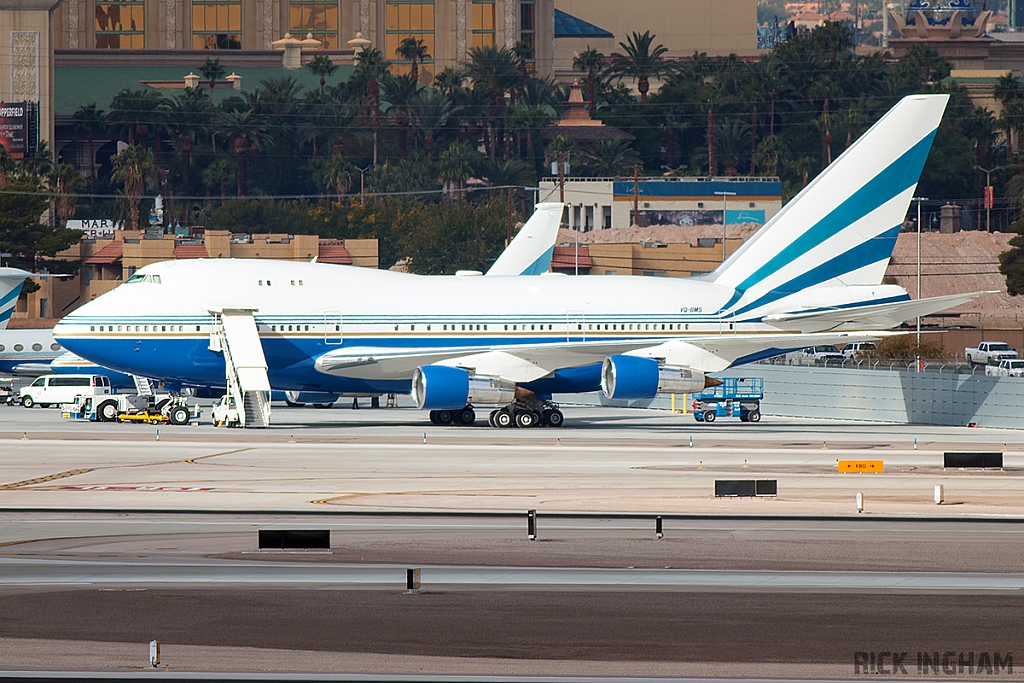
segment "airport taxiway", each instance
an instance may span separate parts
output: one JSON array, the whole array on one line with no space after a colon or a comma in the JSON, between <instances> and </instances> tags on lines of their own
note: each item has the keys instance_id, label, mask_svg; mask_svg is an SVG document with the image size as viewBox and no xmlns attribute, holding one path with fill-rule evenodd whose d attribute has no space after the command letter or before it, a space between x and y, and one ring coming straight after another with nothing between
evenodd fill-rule
<instances>
[{"instance_id":1,"label":"airport taxiway","mask_svg":"<svg viewBox=\"0 0 1024 683\"><path fill-rule=\"evenodd\" d=\"M565 429L506 430L427 427L421 413L408 410L279 409L269 430L223 430L204 425L156 430L150 426L70 423L51 410L0 409L0 666L131 668L143 662L146 642L160 639L175 669L601 675L850 676L855 650L1013 651L1024 628L1024 439L1013 431L766 418L761 424L696 425L690 417L657 411L568 408ZM333 547L327 552L258 552L255 531L268 528L331 529ZM775 478L780 490L775 498L716 499L711 495L717 478ZM942 470L944 449L1003 452L1005 470L976 472ZM840 475L834 464L837 459L884 459L885 473ZM404 569L421 567L422 594L404 594ZM527 509L539 510L539 538L526 539ZM663 514L665 538L654 539L653 519ZM933 488L945 486L945 504L934 505ZM865 512L855 512L854 492L864 493Z\"/></svg>"}]
</instances>

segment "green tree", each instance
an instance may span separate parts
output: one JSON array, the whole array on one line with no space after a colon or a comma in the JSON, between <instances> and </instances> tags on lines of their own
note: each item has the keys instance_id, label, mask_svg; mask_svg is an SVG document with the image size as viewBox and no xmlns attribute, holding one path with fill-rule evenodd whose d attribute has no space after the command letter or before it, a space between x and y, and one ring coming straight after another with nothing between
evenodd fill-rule
<instances>
[{"instance_id":1,"label":"green tree","mask_svg":"<svg viewBox=\"0 0 1024 683\"><path fill-rule=\"evenodd\" d=\"M200 74L209 82L209 98L212 103L213 97L213 91L215 86L216 80L222 77L226 71L225 67L221 66L219 58L207 58L202 66L199 67Z\"/></svg>"},{"instance_id":2,"label":"green tree","mask_svg":"<svg viewBox=\"0 0 1024 683\"><path fill-rule=\"evenodd\" d=\"M180 170L182 182L183 205L182 216L187 223L190 213L190 199L191 189L190 174L192 162L192 151L196 141L205 136L213 116L213 108L206 97L197 89L187 88L183 93L167 102L166 107L167 111L166 118L169 131L177 138L180 155Z\"/></svg>"},{"instance_id":3,"label":"green tree","mask_svg":"<svg viewBox=\"0 0 1024 683\"><path fill-rule=\"evenodd\" d=\"M415 122L409 111L416 106L418 97L418 83L411 75L397 76L387 73L380 83L383 87L383 97L389 103L386 113L392 116L399 135L399 154L404 158L408 152L408 132Z\"/></svg>"},{"instance_id":4,"label":"green tree","mask_svg":"<svg viewBox=\"0 0 1024 683\"><path fill-rule=\"evenodd\" d=\"M636 83L642 105L647 103L647 94L650 88L650 79L666 76L674 70L672 64L663 58L668 51L662 44L653 45L655 36L646 30L642 35L635 32L628 36L626 43L618 43L624 53L613 53L607 74L621 80L627 78L631 79Z\"/></svg>"},{"instance_id":5,"label":"green tree","mask_svg":"<svg viewBox=\"0 0 1024 683\"><path fill-rule=\"evenodd\" d=\"M129 146L139 141L144 141L152 134L156 134L160 125L164 122L164 112L165 100L158 91L147 88L133 91L126 88L113 97L107 117L108 123L118 129L121 135L125 135Z\"/></svg>"},{"instance_id":6,"label":"green tree","mask_svg":"<svg viewBox=\"0 0 1024 683\"><path fill-rule=\"evenodd\" d=\"M507 47L485 46L470 48L470 62L466 70L473 83L473 89L485 93L488 106L486 120L486 129L485 146L492 161L496 158L496 152L499 144L498 139L504 135L496 124L500 122L500 115L505 104L505 93L510 94L519 85L520 77L519 65L520 60L515 51Z\"/></svg>"},{"instance_id":7,"label":"green tree","mask_svg":"<svg viewBox=\"0 0 1024 683\"><path fill-rule=\"evenodd\" d=\"M588 45L584 51L575 55L573 61L573 69L579 72L586 73L587 81L587 97L588 109L591 116L596 116L596 83L597 77L603 67L605 57L602 53Z\"/></svg>"},{"instance_id":8,"label":"green tree","mask_svg":"<svg viewBox=\"0 0 1024 683\"><path fill-rule=\"evenodd\" d=\"M91 192L96 194L96 173L95 144L96 136L106 131L107 125L106 118L103 110L97 108L95 102L87 105L80 106L73 114L74 127L76 131L85 135L87 139L89 152Z\"/></svg>"},{"instance_id":9,"label":"green tree","mask_svg":"<svg viewBox=\"0 0 1024 683\"><path fill-rule=\"evenodd\" d=\"M236 171L237 189L238 196L243 196L247 193L248 181L248 156L251 151L258 150L267 138L267 124L265 118L257 114L251 108L243 111L231 111L221 112L216 121L218 129L227 136L235 154L237 167Z\"/></svg>"},{"instance_id":10,"label":"green tree","mask_svg":"<svg viewBox=\"0 0 1024 683\"><path fill-rule=\"evenodd\" d=\"M416 104L415 118L419 130L424 136L424 149L430 154L433 150L438 136L446 126L449 120L458 113L459 107L453 106L450 98L439 89L430 88L420 91Z\"/></svg>"},{"instance_id":11,"label":"green tree","mask_svg":"<svg viewBox=\"0 0 1024 683\"><path fill-rule=\"evenodd\" d=\"M402 231L399 243L400 250L407 258L410 271L422 274L451 274L458 270L486 270L503 248L506 231L506 207L504 202L497 199L481 206L469 202L443 203L403 207L400 227Z\"/></svg>"},{"instance_id":12,"label":"green tree","mask_svg":"<svg viewBox=\"0 0 1024 683\"><path fill-rule=\"evenodd\" d=\"M153 184L157 168L151 153L136 145L130 145L113 158L113 170L111 176L114 181L122 184L128 204L130 215L129 229L139 229L139 206L148 186Z\"/></svg>"},{"instance_id":13,"label":"green tree","mask_svg":"<svg viewBox=\"0 0 1024 683\"><path fill-rule=\"evenodd\" d=\"M61 228L54 229L40 222L39 218L48 208L46 189L38 176L22 173L16 175L12 174L0 195L0 251L13 254L10 264L33 270L38 257L51 257L79 241L83 232Z\"/></svg>"},{"instance_id":14,"label":"green tree","mask_svg":"<svg viewBox=\"0 0 1024 683\"><path fill-rule=\"evenodd\" d=\"M215 190L219 190L222 206L226 203L227 189L235 180L235 172L229 160L225 159L219 159L206 167L202 174L202 179L207 191L208 196Z\"/></svg>"},{"instance_id":15,"label":"green tree","mask_svg":"<svg viewBox=\"0 0 1024 683\"><path fill-rule=\"evenodd\" d=\"M619 177L633 174L634 166L642 163L640 157L626 139L613 139L605 138L592 143L581 152L585 160L585 172L591 175L602 177Z\"/></svg>"},{"instance_id":16,"label":"green tree","mask_svg":"<svg viewBox=\"0 0 1024 683\"><path fill-rule=\"evenodd\" d=\"M380 81L388 71L390 64L377 49L371 47L360 52L356 58L356 67L352 80L364 84L367 107L371 125L373 144L373 166L378 165L378 137L380 106Z\"/></svg>"},{"instance_id":17,"label":"green tree","mask_svg":"<svg viewBox=\"0 0 1024 683\"><path fill-rule=\"evenodd\" d=\"M479 153L470 144L457 140L441 153L438 163L439 177L443 184L446 195L452 199L465 199L466 182L473 174L475 167L479 166L482 161Z\"/></svg>"},{"instance_id":18,"label":"green tree","mask_svg":"<svg viewBox=\"0 0 1024 683\"><path fill-rule=\"evenodd\" d=\"M402 40L399 44L396 50L396 56L411 63L409 76L413 83L418 83L419 77L419 63L431 58L426 46L422 40L413 37L409 37Z\"/></svg>"},{"instance_id":19,"label":"green tree","mask_svg":"<svg viewBox=\"0 0 1024 683\"><path fill-rule=\"evenodd\" d=\"M1010 240L1008 244L1011 248L999 256L1000 265L999 270L1005 276L1008 293L1012 296L1018 296L1024 294L1024 219L1020 219L1010 227L1019 234Z\"/></svg>"},{"instance_id":20,"label":"green tree","mask_svg":"<svg viewBox=\"0 0 1024 683\"><path fill-rule=\"evenodd\" d=\"M326 83L326 77L331 76L337 68L328 55L318 55L309 62L304 67L315 75L319 77L320 97L324 98Z\"/></svg>"},{"instance_id":21,"label":"green tree","mask_svg":"<svg viewBox=\"0 0 1024 683\"><path fill-rule=\"evenodd\" d=\"M71 164L59 164L53 168L48 177L48 186L55 195L54 202L54 207L58 220L58 228L66 228L67 221L75 215L77 197L76 192L86 186L86 178Z\"/></svg>"}]
</instances>

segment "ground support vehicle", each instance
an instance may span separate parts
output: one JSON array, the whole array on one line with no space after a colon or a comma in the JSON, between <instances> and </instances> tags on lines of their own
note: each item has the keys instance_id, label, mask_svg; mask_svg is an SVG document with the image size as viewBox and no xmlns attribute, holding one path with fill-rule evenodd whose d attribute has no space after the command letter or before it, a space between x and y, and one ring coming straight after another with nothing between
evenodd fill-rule
<instances>
[{"instance_id":1,"label":"ground support vehicle","mask_svg":"<svg viewBox=\"0 0 1024 683\"><path fill-rule=\"evenodd\" d=\"M29 385L19 391L22 407L31 408L37 405L43 408L47 408L51 405L58 405L74 401L76 396L83 395L98 397L114 395L114 391L109 379L105 376L99 375L44 375L39 377Z\"/></svg>"},{"instance_id":2,"label":"ground support vehicle","mask_svg":"<svg viewBox=\"0 0 1024 683\"><path fill-rule=\"evenodd\" d=\"M990 364L986 366L986 376L1005 376L1024 377L1024 359L1004 359L999 361L998 365L994 365Z\"/></svg>"},{"instance_id":3,"label":"ground support vehicle","mask_svg":"<svg viewBox=\"0 0 1024 683\"><path fill-rule=\"evenodd\" d=\"M154 424L165 422L175 425L184 425L201 417L201 412L198 406L189 406L185 397L171 394L162 394L146 396L123 394L117 394L108 396L77 396L74 402L62 406L62 416L71 419L80 419L98 422L144 422Z\"/></svg>"},{"instance_id":4,"label":"ground support vehicle","mask_svg":"<svg viewBox=\"0 0 1024 683\"><path fill-rule=\"evenodd\" d=\"M737 417L744 422L759 422L761 418L760 403L764 395L762 378L724 378L721 385L708 388L694 397L693 408L694 418L699 422L713 422L719 417Z\"/></svg>"},{"instance_id":5,"label":"ground support vehicle","mask_svg":"<svg viewBox=\"0 0 1024 683\"><path fill-rule=\"evenodd\" d=\"M1019 354L1008 344L1004 342L981 342L978 347L971 347L965 348L965 357L968 363L972 365L976 364L985 365L998 365L1001 360L1008 359L1017 359Z\"/></svg>"}]
</instances>

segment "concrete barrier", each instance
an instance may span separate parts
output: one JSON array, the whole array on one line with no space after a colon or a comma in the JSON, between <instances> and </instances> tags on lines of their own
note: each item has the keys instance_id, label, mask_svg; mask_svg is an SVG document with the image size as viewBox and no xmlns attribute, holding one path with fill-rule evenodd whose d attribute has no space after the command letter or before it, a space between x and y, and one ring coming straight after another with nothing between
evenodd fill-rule
<instances>
[{"instance_id":1,"label":"concrete barrier","mask_svg":"<svg viewBox=\"0 0 1024 683\"><path fill-rule=\"evenodd\" d=\"M715 377L759 377L765 380L765 397L761 404L761 413L767 417L802 417L953 426L966 426L973 423L980 427L1024 429L1024 378L899 370L836 368L751 364L716 373ZM598 393L578 395L555 395L554 401L567 404L670 409L672 400L671 395L636 401L609 401ZM693 420L694 427L698 429L703 425Z\"/></svg>"}]
</instances>

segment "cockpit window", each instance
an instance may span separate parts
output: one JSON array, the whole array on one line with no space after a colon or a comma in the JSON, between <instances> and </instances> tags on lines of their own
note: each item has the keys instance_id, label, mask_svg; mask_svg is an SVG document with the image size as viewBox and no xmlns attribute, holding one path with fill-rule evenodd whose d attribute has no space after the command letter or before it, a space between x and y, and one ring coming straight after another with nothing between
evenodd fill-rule
<instances>
[{"instance_id":1,"label":"cockpit window","mask_svg":"<svg viewBox=\"0 0 1024 683\"><path fill-rule=\"evenodd\" d=\"M144 282L155 284L162 284L160 275L156 274L146 274L136 273L129 278L124 284L130 284Z\"/></svg>"}]
</instances>

